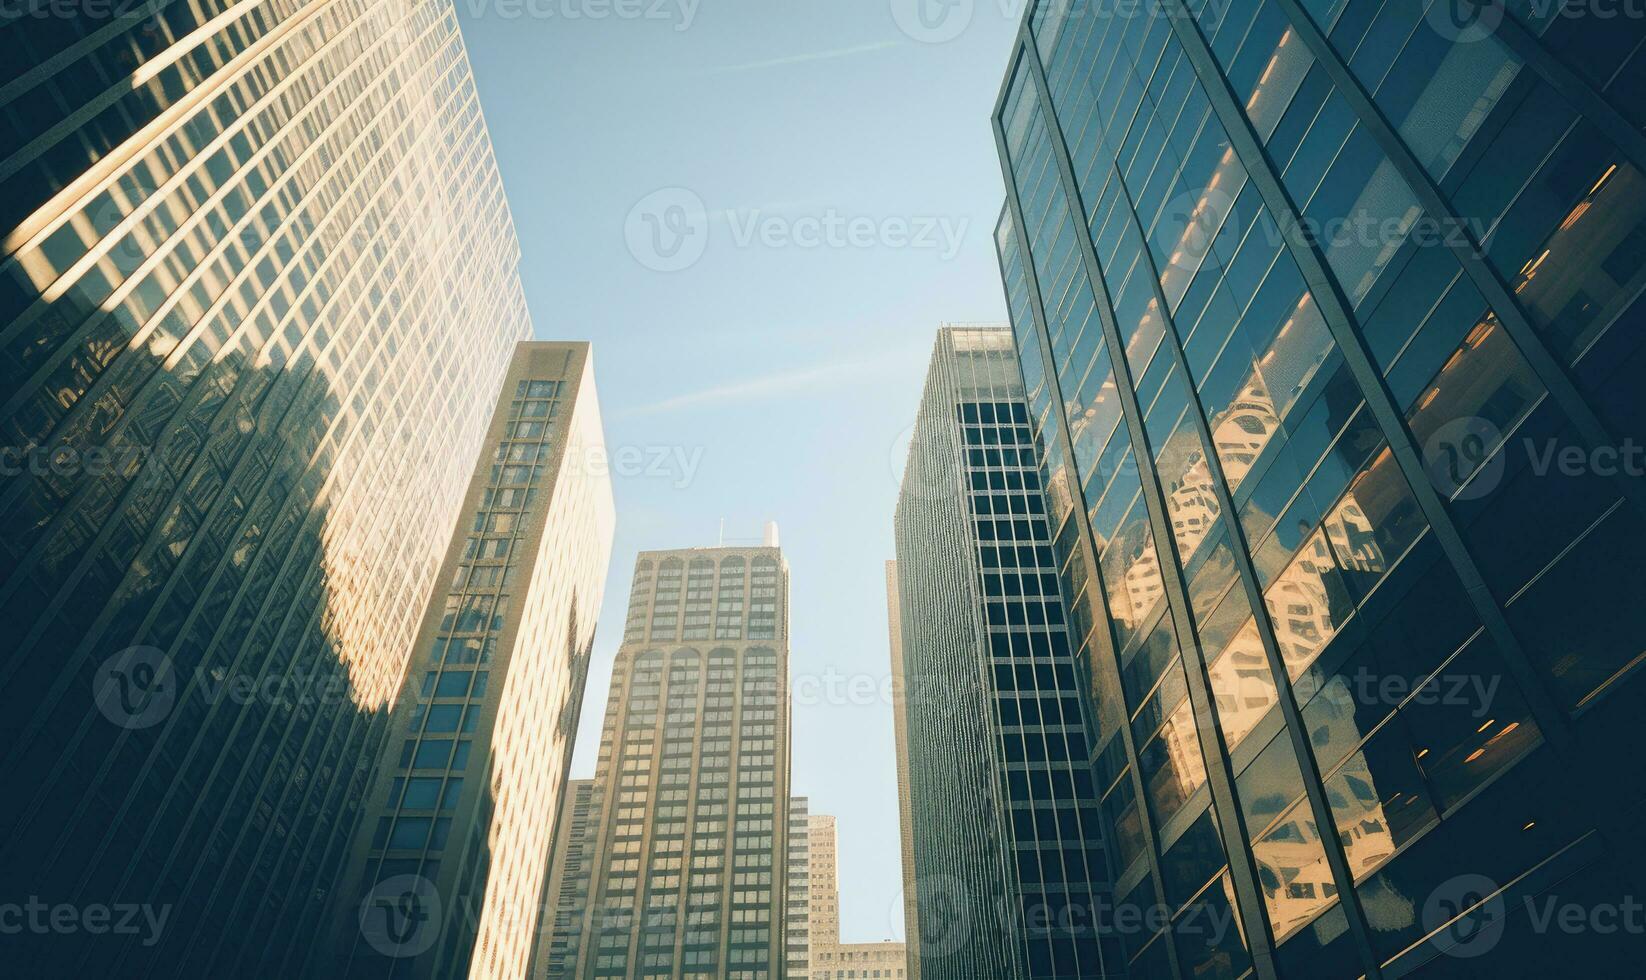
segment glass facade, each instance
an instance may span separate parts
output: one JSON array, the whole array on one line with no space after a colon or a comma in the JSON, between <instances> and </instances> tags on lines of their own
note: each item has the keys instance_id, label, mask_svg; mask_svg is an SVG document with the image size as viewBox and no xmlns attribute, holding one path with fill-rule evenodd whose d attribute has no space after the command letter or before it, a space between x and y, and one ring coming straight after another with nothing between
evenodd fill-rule
<instances>
[{"instance_id":1,"label":"glass facade","mask_svg":"<svg viewBox=\"0 0 1646 980\"><path fill-rule=\"evenodd\" d=\"M1092 767L1116 857L1121 910L1161 909L1148 926L1118 930L1129 973L1137 977L1554 975L1646 945L1641 935L1550 928L1534 908L1621 906L1643 870L1636 830L1646 792L1634 728L1646 696L1640 677L1645 528L1639 455L1646 414L1637 379L1646 367L1646 187L1640 106L1646 102L1646 22L1555 5L1487 8L1389 0L1167 0L1144 4L1036 3L1025 17L994 121L1009 197L996 237L1033 432L1049 447L1042 469L1083 679L1099 723Z\"/></svg>"},{"instance_id":2,"label":"glass facade","mask_svg":"<svg viewBox=\"0 0 1646 980\"><path fill-rule=\"evenodd\" d=\"M788 568L778 547L724 548L642 552L637 559L624 639L614 665L594 783L599 804L588 905L581 919L558 926L550 943L568 951L549 976L571 978L670 978L674 980L779 980L789 948L784 923L789 850Z\"/></svg>"},{"instance_id":3,"label":"glass facade","mask_svg":"<svg viewBox=\"0 0 1646 980\"><path fill-rule=\"evenodd\" d=\"M0 483L0 608L9 636L0 666L4 727L3 901L25 884L46 903L142 905L167 921L156 941L123 933L7 937L8 968L30 975L222 975L290 971L307 950L341 866L415 636L510 354L531 330L515 267L519 253L451 3L377 0L174 0L140 5L11 4L0 28Z\"/></svg>"},{"instance_id":4,"label":"glass facade","mask_svg":"<svg viewBox=\"0 0 1646 980\"><path fill-rule=\"evenodd\" d=\"M1096 927L1112 905L1110 865L1089 767L1089 724L1074 664L1043 491L1043 443L1031 429L1011 333L1006 328L949 327L939 331L896 513L897 645L903 691L898 703L907 742L915 904L920 916L909 958L925 978L1075 978L1107 975Z\"/></svg>"},{"instance_id":5,"label":"glass facade","mask_svg":"<svg viewBox=\"0 0 1646 980\"><path fill-rule=\"evenodd\" d=\"M328 977L478 976L528 977L554 843L554 821L543 816L560 814L615 528L611 482L604 468L587 465L606 456L589 344L532 342L521 344L508 373L415 647L410 671L390 718L390 737L370 788L335 918L331 954L316 957L316 973Z\"/></svg>"}]
</instances>

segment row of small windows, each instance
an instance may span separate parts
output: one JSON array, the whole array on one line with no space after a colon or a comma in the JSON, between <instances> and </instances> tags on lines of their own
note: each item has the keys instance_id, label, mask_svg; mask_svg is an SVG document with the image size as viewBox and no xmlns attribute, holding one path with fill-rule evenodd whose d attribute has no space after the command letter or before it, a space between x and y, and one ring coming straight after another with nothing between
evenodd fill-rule
<instances>
[{"instance_id":1,"label":"row of small windows","mask_svg":"<svg viewBox=\"0 0 1646 980\"><path fill-rule=\"evenodd\" d=\"M962 403L958 408L961 422L969 424L1022 424L1028 421L1026 405L1019 401L1007 402L974 402Z\"/></svg>"}]
</instances>

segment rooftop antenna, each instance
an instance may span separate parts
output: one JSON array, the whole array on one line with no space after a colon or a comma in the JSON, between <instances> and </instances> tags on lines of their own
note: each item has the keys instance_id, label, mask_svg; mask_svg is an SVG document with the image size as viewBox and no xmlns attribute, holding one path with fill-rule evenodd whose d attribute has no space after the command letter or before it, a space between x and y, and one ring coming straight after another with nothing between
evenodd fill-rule
<instances>
[{"instance_id":1,"label":"rooftop antenna","mask_svg":"<svg viewBox=\"0 0 1646 980\"><path fill-rule=\"evenodd\" d=\"M717 547L724 547L724 535L725 519L723 516L719 522L719 527Z\"/></svg>"}]
</instances>

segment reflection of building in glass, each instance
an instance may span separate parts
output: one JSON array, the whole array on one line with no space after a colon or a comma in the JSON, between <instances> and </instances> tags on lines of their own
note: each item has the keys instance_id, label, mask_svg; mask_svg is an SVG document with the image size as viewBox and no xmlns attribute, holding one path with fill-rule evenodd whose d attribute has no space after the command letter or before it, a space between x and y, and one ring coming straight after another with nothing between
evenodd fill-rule
<instances>
[{"instance_id":1,"label":"reflection of building in glass","mask_svg":"<svg viewBox=\"0 0 1646 980\"><path fill-rule=\"evenodd\" d=\"M443 976L472 970L494 976L527 977L554 840L554 816L560 813L614 531L611 483L604 470L586 464L605 452L589 344L531 342L520 345L509 369L413 653L406 683L390 716L390 736L373 785L367 788L354 855L340 891L334 955L318 971L329 976ZM362 903L397 899L432 886L440 907L406 936L384 941L410 925L362 913ZM424 942L424 928L438 934Z\"/></svg>"},{"instance_id":2,"label":"reflection of building in glass","mask_svg":"<svg viewBox=\"0 0 1646 980\"><path fill-rule=\"evenodd\" d=\"M1477 874L1502 887L1505 908L1550 890L1613 903L1646 873L1635 816L1646 801L1637 719L1646 706L1638 596L1646 587L1646 491L1601 467L1557 474L1534 463L1527 446L1612 453L1646 428L1637 377L1645 370L1646 145L1639 137L1646 97L1646 22L1609 30L1590 20L1508 10L1461 33L1435 5L1164 2L1159 15L1132 16L1111 3L1038 0L1027 11L994 119L1009 196L996 236L1032 434L1043 446L1048 520L1100 739L1091 757L1124 905L1167 909L1170 927L1122 934L1117 952L1133 977L1447 975L1449 938L1478 927L1422 911L1446 880ZM1633 953L1602 938L1538 935L1518 912L1472 971L1555 975ZM1208 914L1234 913L1241 928L1213 937L1191 927Z\"/></svg>"},{"instance_id":3,"label":"reflection of building in glass","mask_svg":"<svg viewBox=\"0 0 1646 980\"><path fill-rule=\"evenodd\" d=\"M1244 385L1225 411L1209 420L1214 448L1231 487L1237 487L1279 429L1279 420L1261 378L1254 373L1250 383Z\"/></svg>"},{"instance_id":4,"label":"reflection of building in glass","mask_svg":"<svg viewBox=\"0 0 1646 980\"><path fill-rule=\"evenodd\" d=\"M0 702L8 719L0 903L26 900L19 887L76 907L118 901L170 908L166 929L153 945L120 933L7 937L7 969L25 975L291 975L312 946L344 860L370 769L388 737L387 720L508 359L531 329L515 267L518 249L452 5L445 2L200 2L7 8L0 110L0 447L72 464L23 468L0 481L0 606L10 639L0 660Z\"/></svg>"},{"instance_id":5,"label":"reflection of building in glass","mask_svg":"<svg viewBox=\"0 0 1646 980\"><path fill-rule=\"evenodd\" d=\"M569 951L548 969L549 978L657 976L773 980L781 975L788 953L785 919L789 862L788 571L770 524L765 546L642 552L637 559L625 635L616 657L596 773L591 879L584 916L558 924L548 940L552 948Z\"/></svg>"},{"instance_id":6,"label":"reflection of building in glass","mask_svg":"<svg viewBox=\"0 0 1646 980\"><path fill-rule=\"evenodd\" d=\"M1067 611L1055 571L1040 470L1043 447L1031 435L1010 332L1003 328L951 327L939 331L898 503L894 656L904 695L897 704L907 748L906 802L910 811L913 890L919 920L909 934L911 960L925 979L1104 976L1097 917L1110 906L1108 861L1086 764L1088 729L1068 644ZM819 956L813 972L828 966Z\"/></svg>"}]
</instances>

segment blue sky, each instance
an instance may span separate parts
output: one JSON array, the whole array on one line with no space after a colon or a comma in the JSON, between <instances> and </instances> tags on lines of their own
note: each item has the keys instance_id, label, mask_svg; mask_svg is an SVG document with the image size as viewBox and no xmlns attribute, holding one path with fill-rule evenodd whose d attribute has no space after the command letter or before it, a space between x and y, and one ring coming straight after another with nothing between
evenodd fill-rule
<instances>
[{"instance_id":1,"label":"blue sky","mask_svg":"<svg viewBox=\"0 0 1646 980\"><path fill-rule=\"evenodd\" d=\"M765 520L777 520L792 574L792 672L807 695L795 708L793 789L839 819L843 938L864 942L900 936L898 831L890 705L879 699L817 696L855 677L886 678L887 641L883 562L893 554L892 517L906 441L936 329L944 321L1003 321L1004 307L991 238L1003 194L988 121L1018 16L1010 0L955 0L920 11L889 0L455 0L524 253L520 269L539 338L592 340L608 445L625 472L614 478L619 527L573 775L590 776L635 553L643 549L714 545L722 518L729 538L755 538Z\"/></svg>"}]
</instances>

